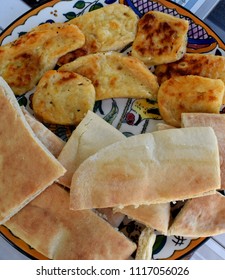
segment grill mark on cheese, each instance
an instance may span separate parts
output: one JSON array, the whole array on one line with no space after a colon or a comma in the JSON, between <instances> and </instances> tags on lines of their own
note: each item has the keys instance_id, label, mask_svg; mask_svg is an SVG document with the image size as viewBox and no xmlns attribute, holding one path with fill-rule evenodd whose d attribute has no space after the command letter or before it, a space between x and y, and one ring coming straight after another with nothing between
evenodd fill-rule
<instances>
[{"instance_id":1,"label":"grill mark on cheese","mask_svg":"<svg viewBox=\"0 0 225 280\"><path fill-rule=\"evenodd\" d=\"M138 24L138 28L136 36L133 44L132 51L132 55L140 59L144 62L149 66L172 62L177 60L181 58L186 51L186 47L188 26L188 22L184 20L176 18L172 16L164 14L160 12L150 11L141 18Z\"/></svg>"},{"instance_id":2,"label":"grill mark on cheese","mask_svg":"<svg viewBox=\"0 0 225 280\"><path fill-rule=\"evenodd\" d=\"M5 69L7 73L6 76L7 80L10 81L11 86L14 87L25 86L30 83L33 78L34 73L35 74L37 75L40 69L39 69L38 65L40 65L40 57L31 53L26 52L16 56L14 60L9 63ZM23 75L20 74L23 73Z\"/></svg>"},{"instance_id":3,"label":"grill mark on cheese","mask_svg":"<svg viewBox=\"0 0 225 280\"><path fill-rule=\"evenodd\" d=\"M63 23L45 23L34 28L14 41L10 43L0 46L0 74L8 83L16 95L21 95L34 88L44 73L49 70L54 68L59 57L71 51L81 47L85 43L85 38L82 32L76 26Z\"/></svg>"},{"instance_id":4,"label":"grill mark on cheese","mask_svg":"<svg viewBox=\"0 0 225 280\"><path fill-rule=\"evenodd\" d=\"M180 128L181 122L181 113L186 112L198 112L219 113L220 107L221 107L225 89L222 81L218 79L216 80L208 78L197 76L192 75L176 77L171 78L162 83L159 89L158 94L158 102L160 114L166 123Z\"/></svg>"},{"instance_id":5,"label":"grill mark on cheese","mask_svg":"<svg viewBox=\"0 0 225 280\"><path fill-rule=\"evenodd\" d=\"M95 87L96 93L96 100L100 100L108 98L124 97L141 98L149 98L156 99L158 89L158 85L156 77L152 73L140 60L131 56L126 56L117 52L108 52L106 53L99 53L85 56L78 59L59 68L59 71L73 71L90 79Z\"/></svg>"},{"instance_id":6,"label":"grill mark on cheese","mask_svg":"<svg viewBox=\"0 0 225 280\"><path fill-rule=\"evenodd\" d=\"M186 53L179 61L167 64L163 64L156 67L155 74L157 75L159 84L172 77L176 76L193 75L197 75L205 77L217 79L222 79L225 83L225 58L221 56L218 56L210 54L192 54Z\"/></svg>"}]
</instances>

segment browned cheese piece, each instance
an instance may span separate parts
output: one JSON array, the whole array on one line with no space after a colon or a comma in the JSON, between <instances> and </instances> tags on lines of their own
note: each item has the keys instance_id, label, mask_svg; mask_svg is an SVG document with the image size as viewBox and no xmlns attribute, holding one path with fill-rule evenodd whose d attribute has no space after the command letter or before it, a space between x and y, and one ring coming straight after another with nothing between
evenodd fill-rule
<instances>
[{"instance_id":1,"label":"browned cheese piece","mask_svg":"<svg viewBox=\"0 0 225 280\"><path fill-rule=\"evenodd\" d=\"M95 88L90 80L74 72L50 70L44 74L39 82L35 91L32 99L33 109L36 117L42 121L46 123L56 124L61 125L78 125L85 116L89 110L93 110L94 105L95 101Z\"/></svg>"},{"instance_id":2,"label":"browned cheese piece","mask_svg":"<svg viewBox=\"0 0 225 280\"><path fill-rule=\"evenodd\" d=\"M157 65L165 63L169 63L180 59L186 52L187 38L188 27L189 27L188 21L174 17L170 15L160 12L155 11L151 11L147 13L139 20L137 33L132 47L132 55L142 60L145 64L149 66L153 65Z\"/></svg>"},{"instance_id":3,"label":"browned cheese piece","mask_svg":"<svg viewBox=\"0 0 225 280\"><path fill-rule=\"evenodd\" d=\"M174 77L169 79L162 83L159 89L158 94L158 103L160 114L165 122L170 125L177 127L181 127L181 114L191 112L219 113L223 101L225 86L222 80L218 79L213 79L191 75L187 76Z\"/></svg>"},{"instance_id":4,"label":"browned cheese piece","mask_svg":"<svg viewBox=\"0 0 225 280\"><path fill-rule=\"evenodd\" d=\"M166 64L158 65L155 70L154 74L155 73L158 79L159 84L172 77L180 76L193 75L201 76L210 78L215 79L221 79L225 83L225 57L209 54L186 53L181 59L175 62Z\"/></svg>"},{"instance_id":5,"label":"browned cheese piece","mask_svg":"<svg viewBox=\"0 0 225 280\"><path fill-rule=\"evenodd\" d=\"M36 27L24 35L23 35L16 40L0 47L0 75L5 79L16 95L21 95L34 88L42 76L46 71L54 68L57 62L58 58L67 53L80 47L84 44L85 38L83 34L77 26L61 23L47 23Z\"/></svg>"},{"instance_id":6,"label":"browned cheese piece","mask_svg":"<svg viewBox=\"0 0 225 280\"><path fill-rule=\"evenodd\" d=\"M101 100L109 98L148 98L157 100L158 84L156 77L141 61L134 57L128 56L115 52L108 52L106 53L102 53L92 54L81 57L70 63L66 64L59 68L59 71L73 71L88 78L92 81L96 91L96 100Z\"/></svg>"},{"instance_id":7,"label":"browned cheese piece","mask_svg":"<svg viewBox=\"0 0 225 280\"><path fill-rule=\"evenodd\" d=\"M98 52L117 51L122 49L134 40L136 34L138 18L131 8L125 5L120 4L112 4L82 15L75 18L69 21L69 24L73 24L79 27L85 36L85 43L83 47L76 50L65 55L59 59L58 64L61 65L65 64L74 60L78 57Z\"/></svg>"}]
</instances>

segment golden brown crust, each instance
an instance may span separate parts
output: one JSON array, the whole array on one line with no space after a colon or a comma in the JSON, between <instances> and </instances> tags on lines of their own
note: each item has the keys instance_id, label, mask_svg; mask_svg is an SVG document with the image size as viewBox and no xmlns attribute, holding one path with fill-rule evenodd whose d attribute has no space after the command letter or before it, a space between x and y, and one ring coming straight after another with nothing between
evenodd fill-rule
<instances>
[{"instance_id":1,"label":"golden brown crust","mask_svg":"<svg viewBox=\"0 0 225 280\"><path fill-rule=\"evenodd\" d=\"M59 60L59 65L61 65L72 61L76 59L77 57L93 53L99 52L114 51L123 49L127 45L133 41L135 37L137 26L138 18L131 8L125 5L119 4L112 4L91 12L75 18L69 21L69 23L78 26L80 30L84 33L86 39L85 44L83 47L73 52L66 55Z\"/></svg>"},{"instance_id":2,"label":"golden brown crust","mask_svg":"<svg viewBox=\"0 0 225 280\"><path fill-rule=\"evenodd\" d=\"M214 132L212 128L199 128L171 129L133 136L104 148L83 162L75 172L72 179L71 190L71 200L70 204L72 209L98 208L111 207L123 207L128 205L153 204L186 199L194 196L198 196L210 191L214 191L220 187L220 171L219 154L217 140Z\"/></svg>"},{"instance_id":3,"label":"golden brown crust","mask_svg":"<svg viewBox=\"0 0 225 280\"><path fill-rule=\"evenodd\" d=\"M190 237L206 237L220 234L225 232L225 196L218 193L215 194L191 199L186 202L184 206L176 217L169 230L169 235L176 235Z\"/></svg>"},{"instance_id":4,"label":"golden brown crust","mask_svg":"<svg viewBox=\"0 0 225 280\"><path fill-rule=\"evenodd\" d=\"M221 181L221 189L225 189L225 137L224 133L225 129L225 115L221 114L217 114L197 113L183 113L181 119L182 117L182 126L185 127L199 127L208 126L212 127L216 135L218 142L220 157L220 161Z\"/></svg>"},{"instance_id":5,"label":"golden brown crust","mask_svg":"<svg viewBox=\"0 0 225 280\"><path fill-rule=\"evenodd\" d=\"M79 211L73 211L69 210L69 193L56 184L54 184L26 206L21 211L5 224L13 233L29 244L38 251L51 259L66 260L99 260L128 259L136 248L136 245L93 212L91 210Z\"/></svg>"},{"instance_id":6,"label":"golden brown crust","mask_svg":"<svg viewBox=\"0 0 225 280\"><path fill-rule=\"evenodd\" d=\"M29 125L28 125L13 93L6 83L0 78L0 103L2 118L1 116L0 133L0 160L1 164L0 187L0 223L3 223L16 213L31 200L66 172L63 167L35 136Z\"/></svg>"},{"instance_id":7,"label":"golden brown crust","mask_svg":"<svg viewBox=\"0 0 225 280\"><path fill-rule=\"evenodd\" d=\"M91 80L96 90L96 100L100 100L108 98L124 97L137 98L146 98L155 99L157 98L158 86L157 79L142 62L135 58L126 56L116 52L110 52L106 53L99 53L85 56L78 59L59 68L59 71L73 71L85 76Z\"/></svg>"},{"instance_id":8,"label":"golden brown crust","mask_svg":"<svg viewBox=\"0 0 225 280\"><path fill-rule=\"evenodd\" d=\"M155 70L155 73L158 78L159 84L172 77L179 76L192 75L196 75L210 78L215 79L221 79L225 83L225 57L208 54L200 54L194 53L192 54L186 53L180 60L175 62L161 65L157 66Z\"/></svg>"},{"instance_id":9,"label":"golden brown crust","mask_svg":"<svg viewBox=\"0 0 225 280\"><path fill-rule=\"evenodd\" d=\"M63 71L49 70L44 74L39 82L35 91L32 99L33 109L36 116L38 118L42 121L48 123L66 125L77 125L84 117L89 110L93 110L94 105L95 101L95 91L94 87L89 79L73 72Z\"/></svg>"},{"instance_id":10,"label":"golden brown crust","mask_svg":"<svg viewBox=\"0 0 225 280\"><path fill-rule=\"evenodd\" d=\"M208 78L197 76L190 75L188 76L183 76L171 78L163 83L161 85L158 92L158 102L160 114L165 122L170 125L177 127L181 127L181 114L187 112L196 112L215 113L219 113L223 100L225 88L223 81L218 79L216 80Z\"/></svg>"},{"instance_id":11,"label":"golden brown crust","mask_svg":"<svg viewBox=\"0 0 225 280\"><path fill-rule=\"evenodd\" d=\"M137 33L132 47L132 55L138 58L142 61L149 66L172 62L177 60L181 58L186 51L188 25L188 21L181 19L175 17L161 12L151 11L147 13L139 20Z\"/></svg>"},{"instance_id":12,"label":"golden brown crust","mask_svg":"<svg viewBox=\"0 0 225 280\"><path fill-rule=\"evenodd\" d=\"M31 30L31 31L20 37L16 40L0 47L0 74L8 83L16 95L20 95L32 89L37 83L41 77L46 71L54 68L59 57L82 46L85 40L84 36L77 26L60 23L55 23L51 24L47 23L36 27Z\"/></svg>"}]
</instances>

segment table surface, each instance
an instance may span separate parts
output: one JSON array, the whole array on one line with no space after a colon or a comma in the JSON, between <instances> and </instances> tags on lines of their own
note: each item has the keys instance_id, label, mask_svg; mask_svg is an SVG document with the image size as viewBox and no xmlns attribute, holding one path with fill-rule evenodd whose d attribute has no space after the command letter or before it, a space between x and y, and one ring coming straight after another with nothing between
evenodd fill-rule
<instances>
[{"instance_id":1,"label":"table surface","mask_svg":"<svg viewBox=\"0 0 225 280\"><path fill-rule=\"evenodd\" d=\"M195 260L206 259L210 260L214 260L225 259L225 234L224 234L211 238L193 254L190 259ZM0 16L0 32L9 25L17 18L23 14L31 9L31 6L20 0L8 0L1 3ZM190 10L202 19L204 20L207 16L210 8L210 12L214 8L215 4L220 1L197 0L175 0L173 1L185 7ZM28 258L18 251L12 246L0 235L0 260L27 260ZM221 0L222 3L225 0ZM30 1L30 2L36 2L34 1Z\"/></svg>"}]
</instances>

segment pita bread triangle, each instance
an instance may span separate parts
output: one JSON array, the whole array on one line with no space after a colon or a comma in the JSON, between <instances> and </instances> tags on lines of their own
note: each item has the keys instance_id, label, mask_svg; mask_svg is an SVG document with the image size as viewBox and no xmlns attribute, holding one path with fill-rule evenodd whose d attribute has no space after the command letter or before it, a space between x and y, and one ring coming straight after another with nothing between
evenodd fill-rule
<instances>
[{"instance_id":1,"label":"pita bread triangle","mask_svg":"<svg viewBox=\"0 0 225 280\"><path fill-rule=\"evenodd\" d=\"M83 161L103 148L118 141L120 141L126 138L123 134L92 111L88 111L88 112L84 118L76 128L65 145L58 157L58 159L61 163L67 170L65 174L59 179L59 183L69 188L71 183L72 177L75 171ZM108 221L112 226L118 227L124 217L124 215L120 213L113 213L113 208L100 208L102 209L97 209L98 213Z\"/></svg>"},{"instance_id":2,"label":"pita bread triangle","mask_svg":"<svg viewBox=\"0 0 225 280\"><path fill-rule=\"evenodd\" d=\"M6 221L16 213L45 189L65 173L65 169L37 138L27 122L15 97L14 94L6 82L0 77L0 107L1 112L0 135L0 194L0 223L4 223Z\"/></svg>"},{"instance_id":3,"label":"pita bread triangle","mask_svg":"<svg viewBox=\"0 0 225 280\"><path fill-rule=\"evenodd\" d=\"M220 156L221 184L221 189L225 189L225 133L224 135L225 127L225 115L221 114L199 113L184 113L181 115L182 121L182 126L185 127L199 127L208 126L212 127L216 135L218 142Z\"/></svg>"},{"instance_id":4,"label":"pita bread triangle","mask_svg":"<svg viewBox=\"0 0 225 280\"><path fill-rule=\"evenodd\" d=\"M169 229L168 234L171 235L176 235L190 237L206 237L220 234L225 232L225 197L218 192L217 193L201 197L194 198L187 201L177 216Z\"/></svg>"},{"instance_id":5,"label":"pita bread triangle","mask_svg":"<svg viewBox=\"0 0 225 280\"><path fill-rule=\"evenodd\" d=\"M54 183L28 204L18 213L9 220L5 224L12 232L48 258L56 260L79 260L92 259L99 260L128 259L135 250L137 246L130 240L97 215L92 210L76 211L69 210L69 194L65 189Z\"/></svg>"},{"instance_id":6,"label":"pita bread triangle","mask_svg":"<svg viewBox=\"0 0 225 280\"><path fill-rule=\"evenodd\" d=\"M59 183L69 188L71 183L72 177L75 171L79 166L82 162L90 156L94 154L104 147L126 138L123 134L92 111L88 111L83 120L79 124L73 132L58 156L58 159L61 163L67 170L65 174L59 179Z\"/></svg>"},{"instance_id":7,"label":"pita bread triangle","mask_svg":"<svg viewBox=\"0 0 225 280\"><path fill-rule=\"evenodd\" d=\"M122 209L118 208L116 208L113 210L127 215L130 219L135 220L143 224L147 227L154 229L166 235L169 227L170 217L170 211L171 209L169 201L168 203L162 203L145 205L141 205L137 207L136 207L132 205L123 207ZM168 125L163 123L158 123L156 127L157 127L157 130L162 130L174 128L174 127Z\"/></svg>"},{"instance_id":8,"label":"pita bread triangle","mask_svg":"<svg viewBox=\"0 0 225 280\"><path fill-rule=\"evenodd\" d=\"M146 226L156 230L166 235L168 230L170 219L170 203L157 203L159 204L141 205L139 207L131 206L126 206L121 209L115 209L115 210L128 216L130 219L135 220L145 225Z\"/></svg>"},{"instance_id":9,"label":"pita bread triangle","mask_svg":"<svg viewBox=\"0 0 225 280\"><path fill-rule=\"evenodd\" d=\"M65 144L65 143L62 139L57 136L49 129L34 117L23 107L22 106L22 110L26 119L26 120L37 137L46 147L55 157L57 157L61 151Z\"/></svg>"},{"instance_id":10,"label":"pita bread triangle","mask_svg":"<svg viewBox=\"0 0 225 280\"><path fill-rule=\"evenodd\" d=\"M70 208L76 210L80 209L113 207L122 207L130 205L138 206L142 204L150 204L181 200L201 195L220 188L220 169L217 139L212 128L208 127L203 127L199 128L187 128L163 130L150 133L133 136L104 148L84 161L75 172L72 179L70 195Z\"/></svg>"}]
</instances>

